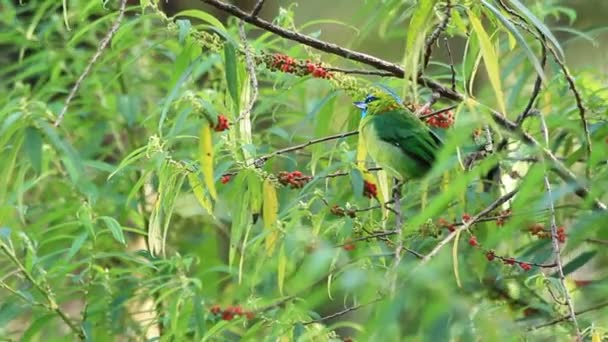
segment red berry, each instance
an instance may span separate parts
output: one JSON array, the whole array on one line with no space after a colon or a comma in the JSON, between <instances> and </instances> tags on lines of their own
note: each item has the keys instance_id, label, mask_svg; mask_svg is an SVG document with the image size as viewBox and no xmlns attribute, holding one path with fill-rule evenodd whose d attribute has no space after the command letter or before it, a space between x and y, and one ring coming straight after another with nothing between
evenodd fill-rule
<instances>
[{"instance_id":1,"label":"red berry","mask_svg":"<svg viewBox=\"0 0 608 342\"><path fill-rule=\"evenodd\" d=\"M231 179L231 175L223 175L220 180L222 184L224 184L228 183Z\"/></svg>"},{"instance_id":2,"label":"red berry","mask_svg":"<svg viewBox=\"0 0 608 342\"><path fill-rule=\"evenodd\" d=\"M343 245L343 249L346 251L351 251L355 249L355 244L350 243L352 244L347 244Z\"/></svg>"},{"instance_id":3,"label":"red berry","mask_svg":"<svg viewBox=\"0 0 608 342\"><path fill-rule=\"evenodd\" d=\"M523 262L519 262L519 266L525 271L529 271L532 267L530 264Z\"/></svg>"},{"instance_id":4,"label":"red berry","mask_svg":"<svg viewBox=\"0 0 608 342\"><path fill-rule=\"evenodd\" d=\"M466 223L467 222L471 220L471 216L470 215L465 213L465 214L462 215L462 221Z\"/></svg>"},{"instance_id":5,"label":"red berry","mask_svg":"<svg viewBox=\"0 0 608 342\"><path fill-rule=\"evenodd\" d=\"M478 246L478 240L477 242L476 236L472 235L469 240L469 244L474 247Z\"/></svg>"},{"instance_id":6,"label":"red berry","mask_svg":"<svg viewBox=\"0 0 608 342\"><path fill-rule=\"evenodd\" d=\"M221 310L220 306L216 304L217 305L213 305L210 309L210 312L215 315L219 314L221 311Z\"/></svg>"},{"instance_id":7,"label":"red berry","mask_svg":"<svg viewBox=\"0 0 608 342\"><path fill-rule=\"evenodd\" d=\"M513 265L515 264L515 260L511 258L506 258L508 259L503 259L503 262L508 265Z\"/></svg>"},{"instance_id":8,"label":"red berry","mask_svg":"<svg viewBox=\"0 0 608 342\"><path fill-rule=\"evenodd\" d=\"M316 66L315 65L311 63L307 63L306 65L307 71L308 73L312 73L316 70Z\"/></svg>"},{"instance_id":9,"label":"red berry","mask_svg":"<svg viewBox=\"0 0 608 342\"><path fill-rule=\"evenodd\" d=\"M217 123L214 129L215 131L219 132L229 129L229 122L227 118L222 114L220 114L217 119L218 119Z\"/></svg>"},{"instance_id":10,"label":"red berry","mask_svg":"<svg viewBox=\"0 0 608 342\"><path fill-rule=\"evenodd\" d=\"M364 191L363 195L369 198L376 198L377 196L377 186L373 183L366 181L364 181Z\"/></svg>"},{"instance_id":11,"label":"red berry","mask_svg":"<svg viewBox=\"0 0 608 342\"><path fill-rule=\"evenodd\" d=\"M233 319L234 318L234 314L231 312L227 310L225 310L222 314L222 319L224 320L228 320L228 321Z\"/></svg>"},{"instance_id":12,"label":"red berry","mask_svg":"<svg viewBox=\"0 0 608 342\"><path fill-rule=\"evenodd\" d=\"M488 261L492 261L494 260L496 256L494 251L492 250L490 250L486 252L486 257Z\"/></svg>"}]
</instances>

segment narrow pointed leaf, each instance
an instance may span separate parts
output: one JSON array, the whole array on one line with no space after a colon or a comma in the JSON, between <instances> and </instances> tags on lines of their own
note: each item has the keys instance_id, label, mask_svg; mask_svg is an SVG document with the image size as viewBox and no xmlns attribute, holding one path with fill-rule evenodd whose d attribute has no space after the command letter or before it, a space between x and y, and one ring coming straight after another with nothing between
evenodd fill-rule
<instances>
[{"instance_id":1,"label":"narrow pointed leaf","mask_svg":"<svg viewBox=\"0 0 608 342\"><path fill-rule=\"evenodd\" d=\"M203 121L199 137L199 162L201 170L203 174L203 179L211 198L215 200L217 196L214 179L213 164L214 154L212 142L212 131L210 126L207 121Z\"/></svg>"},{"instance_id":2,"label":"narrow pointed leaf","mask_svg":"<svg viewBox=\"0 0 608 342\"><path fill-rule=\"evenodd\" d=\"M482 56L491 85L495 93L495 95L499 108L502 113L506 113L506 108L504 100L505 97L502 88L500 77L500 72L499 68L498 57L493 44L488 34L483 27L482 23L472 11L467 11L472 27L480 42Z\"/></svg>"},{"instance_id":3,"label":"narrow pointed leaf","mask_svg":"<svg viewBox=\"0 0 608 342\"><path fill-rule=\"evenodd\" d=\"M500 20L510 33L509 38L513 37L519 44L526 54L540 77L545 81L544 71L540 62L525 39L516 27L510 22L508 18L504 17L502 13L495 7L490 4L485 0L480 0L489 10L493 12L496 17Z\"/></svg>"},{"instance_id":4,"label":"narrow pointed leaf","mask_svg":"<svg viewBox=\"0 0 608 342\"><path fill-rule=\"evenodd\" d=\"M276 190L271 181L267 179L263 184L263 216L264 226L268 233L265 239L265 245L268 256L272 254L279 236L279 232L276 228L276 222L278 218L278 203Z\"/></svg>"}]
</instances>

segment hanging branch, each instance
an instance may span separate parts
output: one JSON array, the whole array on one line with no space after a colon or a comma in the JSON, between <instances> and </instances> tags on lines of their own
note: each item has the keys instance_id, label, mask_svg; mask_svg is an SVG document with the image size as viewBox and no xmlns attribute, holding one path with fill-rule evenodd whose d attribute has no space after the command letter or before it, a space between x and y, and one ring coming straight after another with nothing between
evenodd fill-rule
<instances>
[{"instance_id":1,"label":"hanging branch","mask_svg":"<svg viewBox=\"0 0 608 342\"><path fill-rule=\"evenodd\" d=\"M127 2L127 0L121 0L117 18L104 38L101 40L96 52L88 63L83 71L70 91L64 105L53 126L57 127L61 124L72 100L76 94L85 78L90 72L93 66L97 61L105 50L108 44L111 40L118 30L123 19Z\"/></svg>"},{"instance_id":2,"label":"hanging branch","mask_svg":"<svg viewBox=\"0 0 608 342\"><path fill-rule=\"evenodd\" d=\"M258 0L253 9L250 15L252 17L257 17L260 12L261 11L264 4L265 0Z\"/></svg>"},{"instance_id":3,"label":"hanging branch","mask_svg":"<svg viewBox=\"0 0 608 342\"><path fill-rule=\"evenodd\" d=\"M356 131L351 131L349 132L341 133L321 138L311 140L305 143L289 147L283 149L277 150L271 153L260 157L254 160L253 165L257 167L261 167L265 162L274 157L282 154L294 151L305 148L311 145L323 142L347 137L356 135L360 132Z\"/></svg>"},{"instance_id":4,"label":"hanging branch","mask_svg":"<svg viewBox=\"0 0 608 342\"><path fill-rule=\"evenodd\" d=\"M423 68L426 69L429 63L432 52L432 47L433 45L445 30L451 18L451 11L452 7L451 0L446 0L443 19L440 22L428 38L425 43L424 55Z\"/></svg>"},{"instance_id":5,"label":"hanging branch","mask_svg":"<svg viewBox=\"0 0 608 342\"><path fill-rule=\"evenodd\" d=\"M448 243L460 232L467 229L474 224L481 218L509 200L517 193L518 189L515 189L510 192L502 196L488 206L461 226L453 231L446 237L436 245L434 249L426 255L424 257L419 265L419 266L428 262L432 258Z\"/></svg>"},{"instance_id":6,"label":"hanging branch","mask_svg":"<svg viewBox=\"0 0 608 342\"><path fill-rule=\"evenodd\" d=\"M572 317L572 314L569 314L553 320L548 322L531 327L526 330L531 331L550 326L554 325L569 319ZM574 314L576 315L580 315L589 312L601 309L605 307L608 307L608 301L606 301L593 306L583 310L576 311Z\"/></svg>"},{"instance_id":7,"label":"hanging branch","mask_svg":"<svg viewBox=\"0 0 608 342\"><path fill-rule=\"evenodd\" d=\"M573 325L575 329L577 337L577 341L582 341L581 333L576 316L574 305L567 286L563 269L563 264L561 258L561 253L560 244L558 238L555 210L553 201L552 188L547 174L548 168L545 163L545 170L544 181L546 190L549 200L550 221L552 245L558 270L559 280L564 292L565 305L567 305ZM545 145L549 147L549 135L547 126L543 116L538 114L541 124L541 129Z\"/></svg>"},{"instance_id":8,"label":"hanging branch","mask_svg":"<svg viewBox=\"0 0 608 342\"><path fill-rule=\"evenodd\" d=\"M346 308L345 309L329 315L320 318L305 322L301 323L304 325L308 325L322 322L335 318L342 316L350 312L355 311L361 308L375 303L378 302L383 299L383 297L379 297L365 304L361 304Z\"/></svg>"}]
</instances>

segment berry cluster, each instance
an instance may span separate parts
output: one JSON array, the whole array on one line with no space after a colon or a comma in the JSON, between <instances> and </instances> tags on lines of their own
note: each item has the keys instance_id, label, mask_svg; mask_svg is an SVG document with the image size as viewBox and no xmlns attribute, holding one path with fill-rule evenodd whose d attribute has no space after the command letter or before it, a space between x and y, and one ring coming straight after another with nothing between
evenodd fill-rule
<instances>
[{"instance_id":1,"label":"berry cluster","mask_svg":"<svg viewBox=\"0 0 608 342\"><path fill-rule=\"evenodd\" d=\"M452 126L454 122L454 115L453 111L445 111L447 112L439 113L437 114L426 118L425 121L429 126L446 129ZM430 108L429 111L430 113Z\"/></svg>"},{"instance_id":2,"label":"berry cluster","mask_svg":"<svg viewBox=\"0 0 608 342\"><path fill-rule=\"evenodd\" d=\"M254 318L255 314L250 311L245 311L239 306L229 306L225 309L223 311L219 305L213 305L210 309L211 313L217 316L221 316L221 320L228 320L228 321L233 319L237 316L244 316L249 320Z\"/></svg>"},{"instance_id":3,"label":"berry cluster","mask_svg":"<svg viewBox=\"0 0 608 342\"><path fill-rule=\"evenodd\" d=\"M531 235L536 236L541 239L547 239L551 238L551 231L547 229L540 223L536 223L531 225L528 229ZM557 240L561 243L565 243L566 239L565 227L561 226L557 228Z\"/></svg>"},{"instance_id":4,"label":"berry cluster","mask_svg":"<svg viewBox=\"0 0 608 342\"><path fill-rule=\"evenodd\" d=\"M330 211L333 215L341 217L347 216L353 218L357 217L356 216L356 212L354 210L350 209L345 209L337 205L333 205L330 209Z\"/></svg>"},{"instance_id":5,"label":"berry cluster","mask_svg":"<svg viewBox=\"0 0 608 342\"><path fill-rule=\"evenodd\" d=\"M328 79L334 76L318 63L313 63L309 60L304 61L295 59L283 54L275 54L273 55L268 55L264 57L264 62L269 66L271 70L278 70L282 72L294 74L300 76L311 75L316 78L321 78Z\"/></svg>"},{"instance_id":6,"label":"berry cluster","mask_svg":"<svg viewBox=\"0 0 608 342\"><path fill-rule=\"evenodd\" d=\"M509 218L512 214L511 208L506 210L502 211L497 215L498 217L496 220L496 224L499 228L500 227L504 226L505 223L507 218Z\"/></svg>"},{"instance_id":7,"label":"berry cluster","mask_svg":"<svg viewBox=\"0 0 608 342\"><path fill-rule=\"evenodd\" d=\"M458 224L449 222L447 220L443 218L439 218L436 223L437 227L446 229L450 232L454 232ZM469 214L465 213L462 216L462 223L465 223L471 220L472 217Z\"/></svg>"},{"instance_id":8,"label":"berry cluster","mask_svg":"<svg viewBox=\"0 0 608 342\"><path fill-rule=\"evenodd\" d=\"M345 242L342 247L345 251L350 251L354 250L356 246L355 244L351 242L351 239L346 239Z\"/></svg>"},{"instance_id":9,"label":"berry cluster","mask_svg":"<svg viewBox=\"0 0 608 342\"><path fill-rule=\"evenodd\" d=\"M223 130L229 129L229 122L227 118L223 114L219 114L217 119L218 119L216 126L214 128L215 131L220 132L225 131Z\"/></svg>"},{"instance_id":10,"label":"berry cluster","mask_svg":"<svg viewBox=\"0 0 608 342\"><path fill-rule=\"evenodd\" d=\"M454 112L450 110L430 116L423 119L428 125L433 127L440 128L447 128L451 127L454 123ZM433 112L429 106L419 114L423 117L429 115ZM416 104L414 104L408 107L414 111L418 111L423 106Z\"/></svg>"},{"instance_id":11,"label":"berry cluster","mask_svg":"<svg viewBox=\"0 0 608 342\"><path fill-rule=\"evenodd\" d=\"M286 172L288 171L281 171L278 175L279 182L283 185L289 185L292 189L301 188L311 180L313 176L307 176L303 175L300 171Z\"/></svg>"},{"instance_id":12,"label":"berry cluster","mask_svg":"<svg viewBox=\"0 0 608 342\"><path fill-rule=\"evenodd\" d=\"M363 194L365 197L372 198L376 198L377 196L377 188L376 184L373 183L368 181L364 181L364 185Z\"/></svg>"},{"instance_id":13,"label":"berry cluster","mask_svg":"<svg viewBox=\"0 0 608 342\"><path fill-rule=\"evenodd\" d=\"M526 262L522 261L518 261L513 258L504 257L496 255L493 250L485 250L485 256L488 261L491 262L495 260L500 260L506 265L512 266L513 265L518 264L523 271L528 271L532 269L532 265ZM481 248L474 235L473 234L469 240L469 243L471 246Z\"/></svg>"}]
</instances>

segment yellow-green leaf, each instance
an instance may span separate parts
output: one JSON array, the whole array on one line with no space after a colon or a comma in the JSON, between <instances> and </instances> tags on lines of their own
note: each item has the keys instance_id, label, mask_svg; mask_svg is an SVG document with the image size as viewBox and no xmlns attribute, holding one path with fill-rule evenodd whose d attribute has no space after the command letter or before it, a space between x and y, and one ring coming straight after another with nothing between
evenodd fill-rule
<instances>
[{"instance_id":1,"label":"yellow-green leaf","mask_svg":"<svg viewBox=\"0 0 608 342\"><path fill-rule=\"evenodd\" d=\"M491 40L490 37L483 27L482 23L473 12L468 10L467 12L474 31L478 38L480 43L481 53L490 82L495 94L495 96L500 110L504 115L506 112L506 107L504 99L504 95L501 84L498 57Z\"/></svg>"},{"instance_id":2,"label":"yellow-green leaf","mask_svg":"<svg viewBox=\"0 0 608 342\"><path fill-rule=\"evenodd\" d=\"M285 278L287 262L287 257L284 250L284 246L282 246L280 250L278 262L277 275L277 279L279 292L282 296L283 294L284 282Z\"/></svg>"},{"instance_id":3,"label":"yellow-green leaf","mask_svg":"<svg viewBox=\"0 0 608 342\"><path fill-rule=\"evenodd\" d=\"M214 213L213 212L212 202L208 200L204 193L204 185L194 173L188 173L188 180L195 196L200 205L210 214Z\"/></svg>"},{"instance_id":4,"label":"yellow-green leaf","mask_svg":"<svg viewBox=\"0 0 608 342\"><path fill-rule=\"evenodd\" d=\"M217 197L215 186L213 170L213 156L212 133L210 125L204 120L200 131L199 142L199 161L201 170L203 174L203 179L208 191L208 192L212 199L216 199Z\"/></svg>"},{"instance_id":5,"label":"yellow-green leaf","mask_svg":"<svg viewBox=\"0 0 608 342\"><path fill-rule=\"evenodd\" d=\"M272 182L268 179L266 179L263 184L263 216L264 226L268 233L265 240L265 244L268 255L272 254L279 236L279 232L276 228L276 222L278 218L278 203L276 190Z\"/></svg>"}]
</instances>

